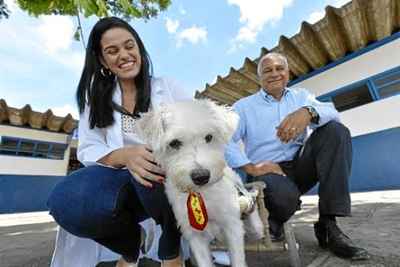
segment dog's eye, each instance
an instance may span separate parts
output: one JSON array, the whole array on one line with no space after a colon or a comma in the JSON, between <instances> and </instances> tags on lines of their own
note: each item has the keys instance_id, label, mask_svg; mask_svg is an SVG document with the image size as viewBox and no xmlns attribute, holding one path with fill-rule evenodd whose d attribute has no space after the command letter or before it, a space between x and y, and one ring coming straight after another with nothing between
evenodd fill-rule
<instances>
[{"instance_id":1,"label":"dog's eye","mask_svg":"<svg viewBox=\"0 0 400 267\"><path fill-rule=\"evenodd\" d=\"M177 139L173 139L169 144L170 147L174 149L178 149L182 146L182 142Z\"/></svg>"},{"instance_id":2,"label":"dog's eye","mask_svg":"<svg viewBox=\"0 0 400 267\"><path fill-rule=\"evenodd\" d=\"M206 143L210 143L212 141L213 137L211 134L209 134L205 136L205 139Z\"/></svg>"}]
</instances>

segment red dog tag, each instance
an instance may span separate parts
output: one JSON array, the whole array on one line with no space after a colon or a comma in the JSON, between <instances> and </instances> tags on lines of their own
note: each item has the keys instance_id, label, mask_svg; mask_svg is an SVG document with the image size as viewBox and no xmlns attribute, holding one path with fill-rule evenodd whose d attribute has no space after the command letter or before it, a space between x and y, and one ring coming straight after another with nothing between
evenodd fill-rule
<instances>
[{"instance_id":1,"label":"red dog tag","mask_svg":"<svg viewBox=\"0 0 400 267\"><path fill-rule=\"evenodd\" d=\"M190 192L188 196L187 202L187 206L190 225L194 228L201 231L205 228L208 222L208 217L206 207L202 197L199 193L194 192Z\"/></svg>"}]
</instances>

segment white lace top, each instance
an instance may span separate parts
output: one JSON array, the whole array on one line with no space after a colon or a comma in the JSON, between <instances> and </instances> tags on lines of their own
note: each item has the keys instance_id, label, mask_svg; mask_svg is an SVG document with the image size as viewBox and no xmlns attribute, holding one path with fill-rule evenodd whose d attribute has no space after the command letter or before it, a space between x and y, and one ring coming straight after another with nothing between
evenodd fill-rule
<instances>
[{"instance_id":1,"label":"white lace top","mask_svg":"<svg viewBox=\"0 0 400 267\"><path fill-rule=\"evenodd\" d=\"M123 138L123 142L124 146L130 145L143 144L145 143L139 138L139 137L135 131L134 124L135 124L135 120L134 118L130 116L125 114L121 114L121 125Z\"/></svg>"}]
</instances>

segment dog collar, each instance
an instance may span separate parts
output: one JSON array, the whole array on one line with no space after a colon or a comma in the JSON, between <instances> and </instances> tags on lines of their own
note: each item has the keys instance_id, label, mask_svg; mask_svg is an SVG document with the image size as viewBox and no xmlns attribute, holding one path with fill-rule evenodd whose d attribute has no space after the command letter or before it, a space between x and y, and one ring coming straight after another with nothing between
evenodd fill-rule
<instances>
[{"instance_id":1,"label":"dog collar","mask_svg":"<svg viewBox=\"0 0 400 267\"><path fill-rule=\"evenodd\" d=\"M193 228L198 230L203 231L206 226L208 222L208 216L206 207L203 199L200 193L194 192L189 192L189 194L187 200L187 204L188 216L190 224Z\"/></svg>"}]
</instances>

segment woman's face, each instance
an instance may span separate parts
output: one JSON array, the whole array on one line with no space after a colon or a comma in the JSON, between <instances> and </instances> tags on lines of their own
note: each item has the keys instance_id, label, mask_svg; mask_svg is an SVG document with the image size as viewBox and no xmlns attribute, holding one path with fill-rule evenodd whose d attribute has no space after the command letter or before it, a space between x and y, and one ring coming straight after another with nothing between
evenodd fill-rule
<instances>
[{"instance_id":1,"label":"woman's face","mask_svg":"<svg viewBox=\"0 0 400 267\"><path fill-rule=\"evenodd\" d=\"M101 62L104 67L108 69L120 79L131 79L137 76L141 69L141 57L138 45L135 39L132 34L128 31L122 28L112 28L103 33L100 41L101 47L101 51L102 55Z\"/></svg>"}]
</instances>

